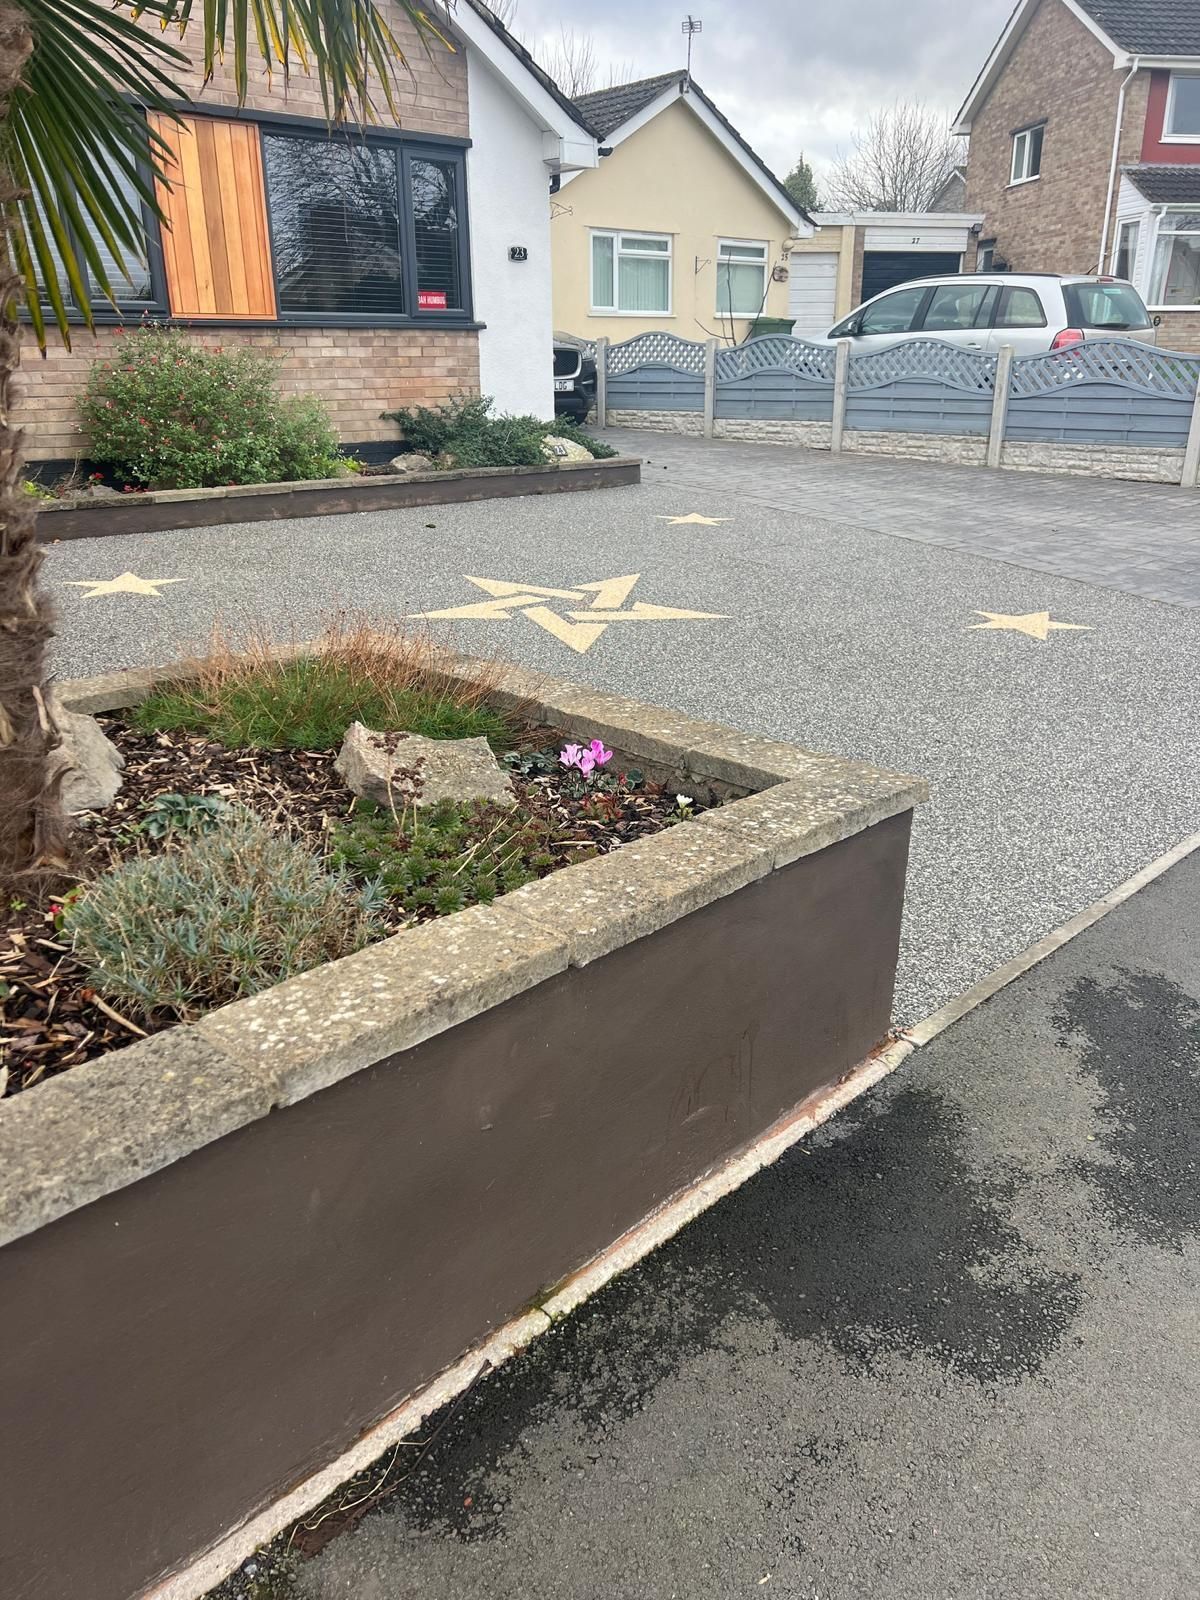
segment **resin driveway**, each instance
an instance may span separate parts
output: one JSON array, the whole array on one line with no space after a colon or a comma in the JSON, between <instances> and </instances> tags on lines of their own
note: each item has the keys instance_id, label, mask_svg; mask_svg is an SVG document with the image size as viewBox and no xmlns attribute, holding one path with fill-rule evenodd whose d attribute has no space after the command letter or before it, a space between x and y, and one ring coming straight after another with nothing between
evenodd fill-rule
<instances>
[{"instance_id":1,"label":"resin driveway","mask_svg":"<svg viewBox=\"0 0 1200 1600\"><path fill-rule=\"evenodd\" d=\"M63 616L56 666L63 676L164 660L203 641L214 620L269 624L280 637L311 635L334 604L433 617L425 625L467 652L503 654L548 672L930 778L934 797L917 822L896 1016L910 1024L1198 828L1196 683L1200 680L1200 608L1156 601L1038 567L953 548L969 493L1011 542L1031 506L1070 499L1078 548L1128 526L1130 564L1157 518L1200 565L1200 499L1173 489L920 466L925 539L912 537L910 510L898 535L879 530L901 516L887 487L910 463L840 462L788 450L666 440L667 468L654 445L641 488L64 543L49 550L46 572ZM853 489L855 516L874 516L874 526L838 519ZM823 512L810 479L838 484Z\"/></svg>"}]
</instances>

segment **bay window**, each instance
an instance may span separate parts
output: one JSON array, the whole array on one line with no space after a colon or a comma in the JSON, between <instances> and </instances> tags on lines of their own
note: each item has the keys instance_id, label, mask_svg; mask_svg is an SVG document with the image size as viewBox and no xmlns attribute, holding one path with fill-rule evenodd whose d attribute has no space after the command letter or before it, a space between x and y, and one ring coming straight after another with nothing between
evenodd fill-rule
<instances>
[{"instance_id":1,"label":"bay window","mask_svg":"<svg viewBox=\"0 0 1200 1600\"><path fill-rule=\"evenodd\" d=\"M667 235L604 230L591 232L591 309L593 313L671 315L671 237Z\"/></svg>"},{"instance_id":2,"label":"bay window","mask_svg":"<svg viewBox=\"0 0 1200 1600\"><path fill-rule=\"evenodd\" d=\"M718 316L755 317L760 314L766 299L768 246L765 242L719 239L718 244L717 269L717 312Z\"/></svg>"},{"instance_id":3,"label":"bay window","mask_svg":"<svg viewBox=\"0 0 1200 1600\"><path fill-rule=\"evenodd\" d=\"M1150 304L1165 307L1200 306L1200 211L1167 211L1159 216L1157 240L1149 300Z\"/></svg>"}]
</instances>

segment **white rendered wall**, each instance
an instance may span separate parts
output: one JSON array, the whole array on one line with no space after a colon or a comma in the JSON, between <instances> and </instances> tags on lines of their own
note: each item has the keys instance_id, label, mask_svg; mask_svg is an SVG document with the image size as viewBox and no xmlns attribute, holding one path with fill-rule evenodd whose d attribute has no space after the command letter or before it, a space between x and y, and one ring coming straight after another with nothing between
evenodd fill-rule
<instances>
[{"instance_id":1,"label":"white rendered wall","mask_svg":"<svg viewBox=\"0 0 1200 1600\"><path fill-rule=\"evenodd\" d=\"M549 172L543 159L543 133L474 50L468 52L469 125L472 144L467 154L469 217L475 315L486 326L479 334L481 391L495 398L497 411L552 417L552 291L549 226ZM508 259L509 246L525 246L529 259L519 264Z\"/></svg>"}]
</instances>

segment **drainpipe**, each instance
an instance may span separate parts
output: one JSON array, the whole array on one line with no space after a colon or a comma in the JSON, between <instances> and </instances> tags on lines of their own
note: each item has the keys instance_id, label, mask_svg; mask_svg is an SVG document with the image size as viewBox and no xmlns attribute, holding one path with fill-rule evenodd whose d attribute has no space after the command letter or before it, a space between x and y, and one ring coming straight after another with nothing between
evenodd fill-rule
<instances>
[{"instance_id":1,"label":"drainpipe","mask_svg":"<svg viewBox=\"0 0 1200 1600\"><path fill-rule=\"evenodd\" d=\"M1140 58L1134 55L1129 71L1120 86L1117 105L1114 133L1097 272L1104 275L1112 210L1119 160L1126 92L1128 85L1139 69Z\"/></svg>"}]
</instances>

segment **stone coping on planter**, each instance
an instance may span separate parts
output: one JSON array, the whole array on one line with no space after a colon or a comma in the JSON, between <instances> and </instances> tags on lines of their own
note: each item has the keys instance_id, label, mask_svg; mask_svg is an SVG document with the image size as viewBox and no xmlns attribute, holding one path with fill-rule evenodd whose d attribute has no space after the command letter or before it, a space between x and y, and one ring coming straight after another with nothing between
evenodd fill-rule
<instances>
[{"instance_id":1,"label":"stone coping on planter","mask_svg":"<svg viewBox=\"0 0 1200 1600\"><path fill-rule=\"evenodd\" d=\"M94 498L84 493L40 503L36 534L44 541L331 514L347 511L425 506L501 497L609 487L640 482L641 457L618 456L532 466L456 469L421 473L347 474L334 478L193 489L159 490Z\"/></svg>"},{"instance_id":2,"label":"stone coping on planter","mask_svg":"<svg viewBox=\"0 0 1200 1600\"><path fill-rule=\"evenodd\" d=\"M243 1000L72 1069L0 1104L0 1246L189 1155L196 1149L513 998L572 966L583 966L779 869L928 799L925 781L754 735L510 667L491 698L581 737L600 737L622 754L740 797L667 830L558 871L499 899L407 930ZM136 704L165 673L139 669L57 685L65 706L92 713ZM447 674L472 676L472 662L460 659L446 665Z\"/></svg>"}]
</instances>

